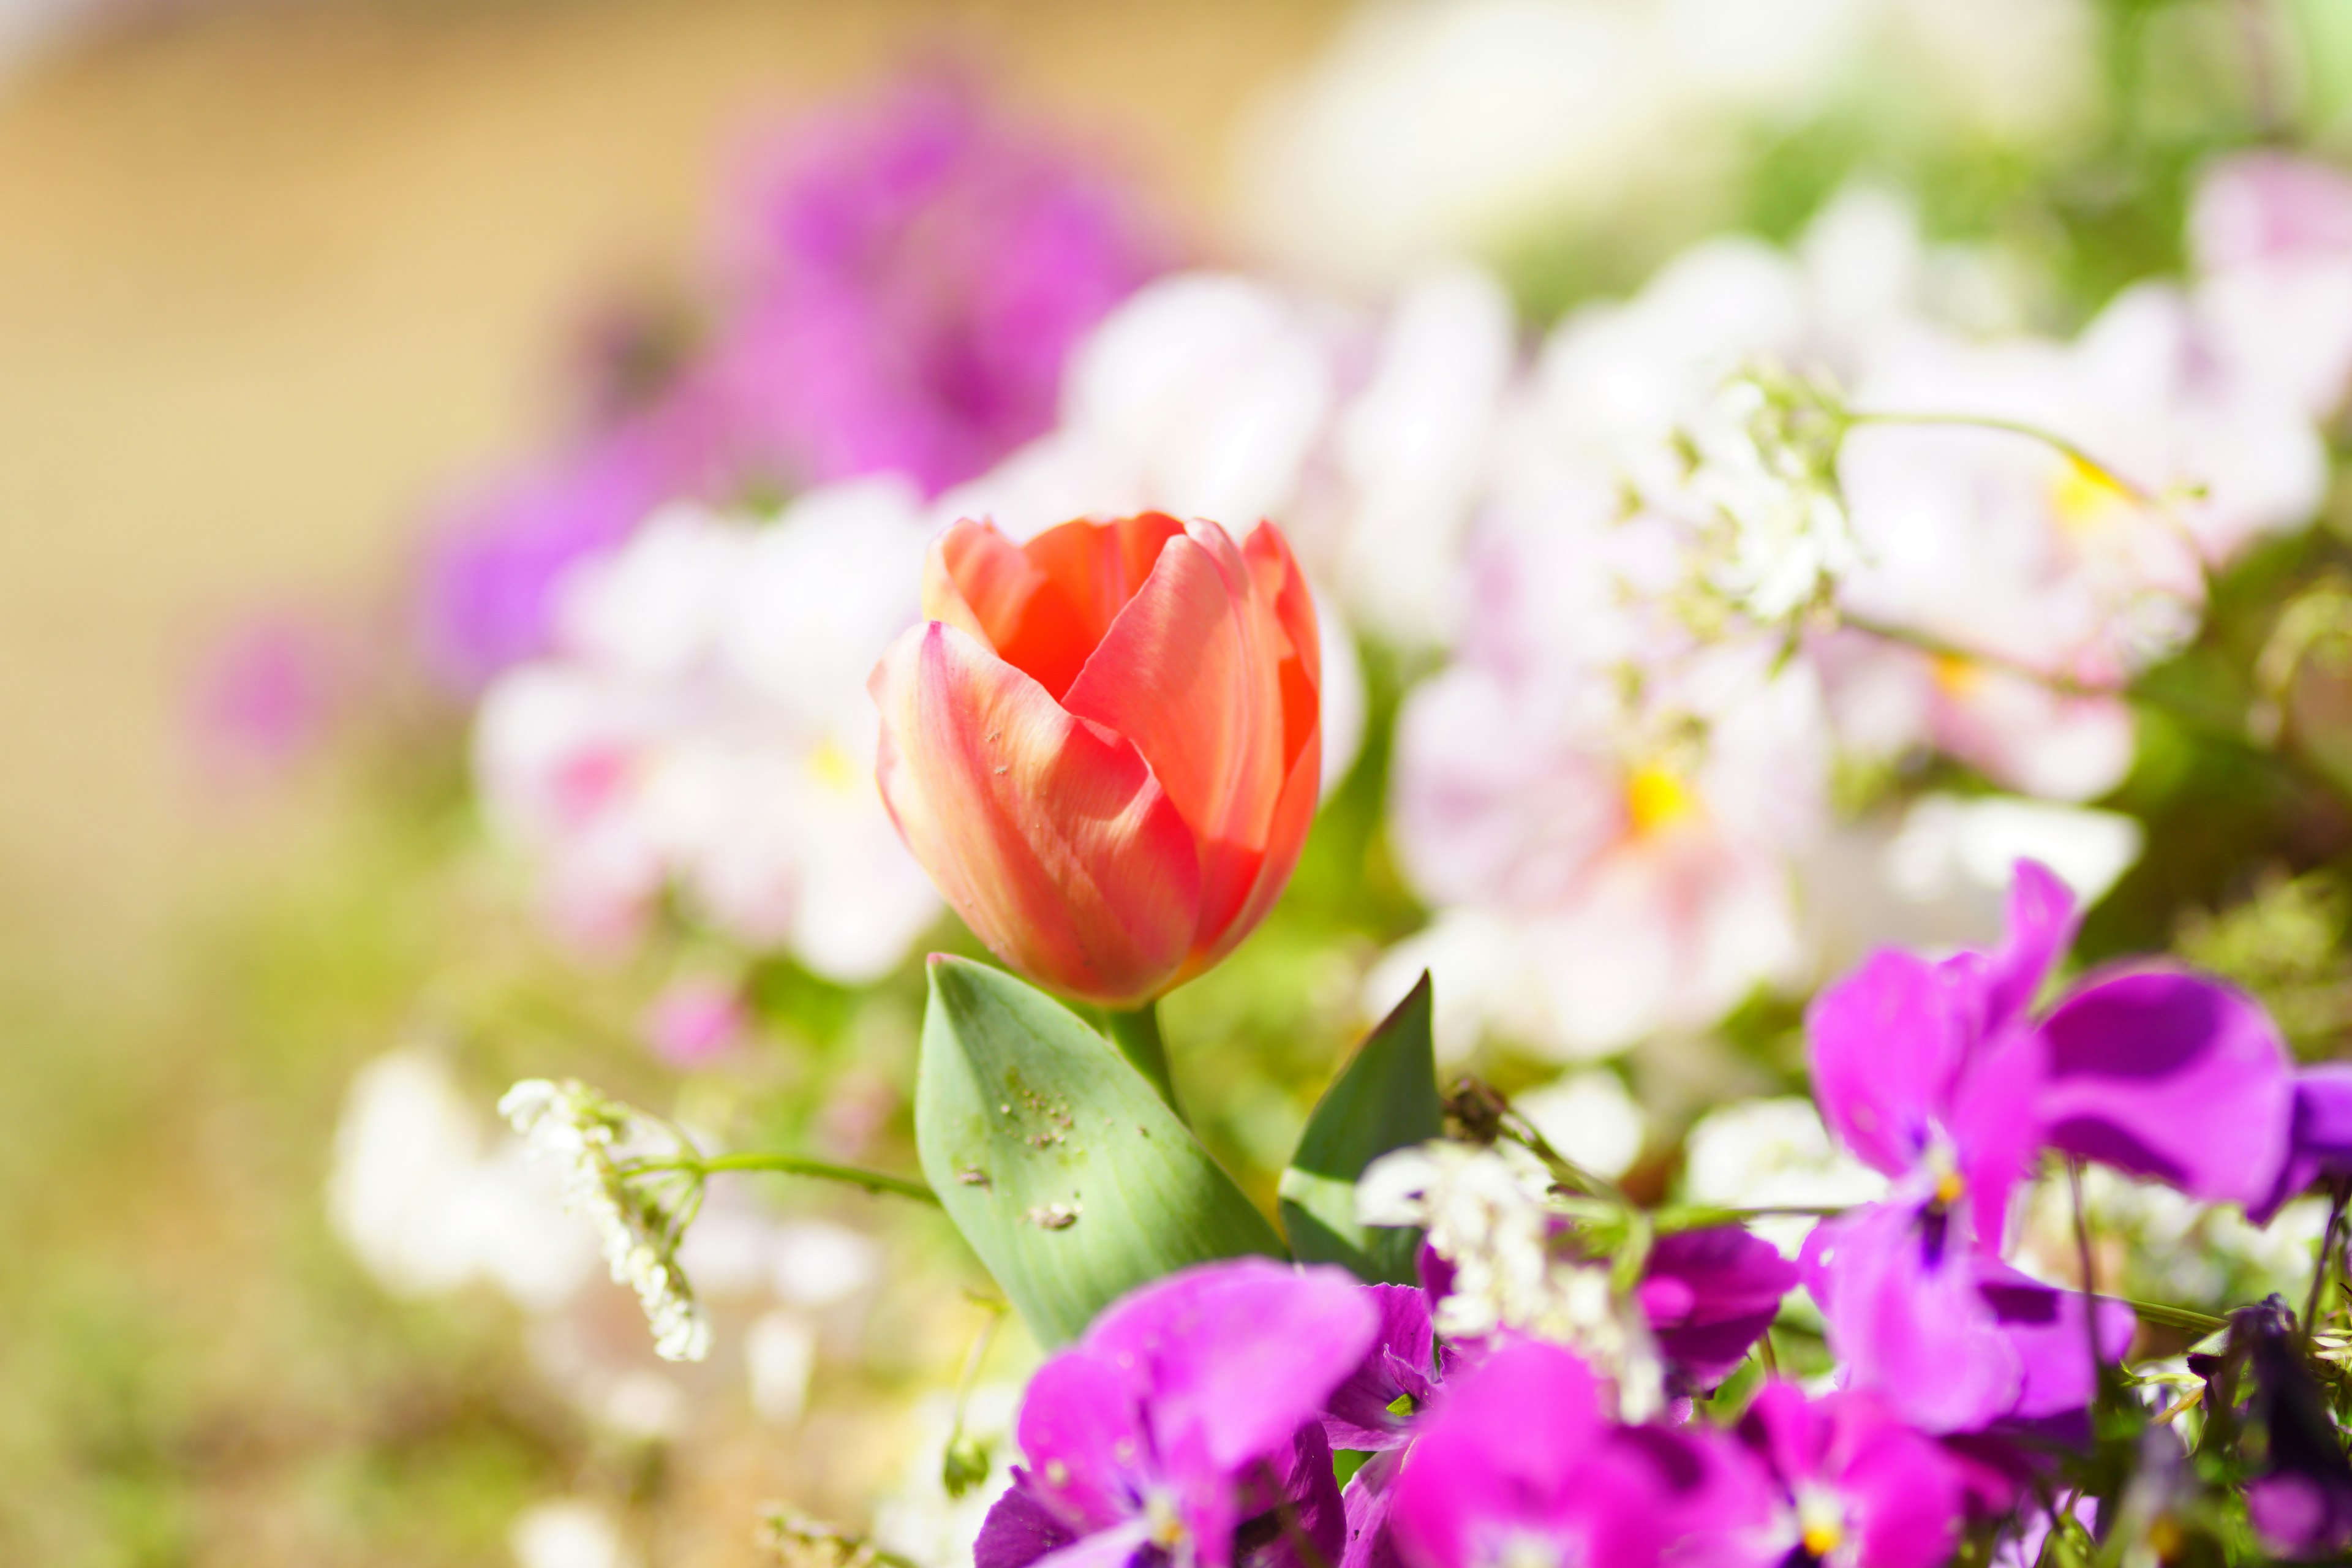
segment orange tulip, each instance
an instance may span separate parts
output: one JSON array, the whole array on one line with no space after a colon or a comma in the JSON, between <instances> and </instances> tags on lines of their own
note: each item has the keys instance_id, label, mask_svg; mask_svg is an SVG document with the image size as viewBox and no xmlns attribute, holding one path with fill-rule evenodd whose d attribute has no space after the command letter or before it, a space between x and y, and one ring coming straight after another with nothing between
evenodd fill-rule
<instances>
[{"instance_id":1,"label":"orange tulip","mask_svg":"<svg viewBox=\"0 0 2352 1568\"><path fill-rule=\"evenodd\" d=\"M1318 644L1310 595L1285 539L1263 523L1238 547L1220 525L1153 513L1106 523L1073 521L1018 546L984 522L960 521L931 546L922 592L927 620L892 645L868 683L883 716L877 781L903 839L968 924L1008 964L1037 983L1115 1009L1138 1006L1215 964L1261 921L1292 872L1317 804L1320 759Z\"/></svg>"}]
</instances>

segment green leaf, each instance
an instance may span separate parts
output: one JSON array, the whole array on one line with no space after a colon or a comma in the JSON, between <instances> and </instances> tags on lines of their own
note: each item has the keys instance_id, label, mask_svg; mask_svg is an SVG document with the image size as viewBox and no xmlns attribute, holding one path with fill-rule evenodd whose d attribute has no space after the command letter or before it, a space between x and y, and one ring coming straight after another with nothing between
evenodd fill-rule
<instances>
[{"instance_id":1,"label":"green leaf","mask_svg":"<svg viewBox=\"0 0 2352 1568\"><path fill-rule=\"evenodd\" d=\"M1440 1138L1444 1131L1432 1040L1432 987L1427 973L1369 1037L1318 1103L1279 1186L1281 1219L1298 1259L1342 1264L1368 1281L1414 1282L1421 1234L1416 1228L1365 1227L1355 1219L1355 1186L1365 1167L1384 1152Z\"/></svg>"},{"instance_id":2,"label":"green leaf","mask_svg":"<svg viewBox=\"0 0 2352 1568\"><path fill-rule=\"evenodd\" d=\"M933 955L915 1108L918 1145L923 1171L954 1223L1045 1347L1075 1339L1102 1307L1131 1289L1192 1264L1249 1254L1286 1257L1280 1237L1148 1082L1110 1043L1060 1003L1006 973L947 955Z\"/></svg>"}]
</instances>

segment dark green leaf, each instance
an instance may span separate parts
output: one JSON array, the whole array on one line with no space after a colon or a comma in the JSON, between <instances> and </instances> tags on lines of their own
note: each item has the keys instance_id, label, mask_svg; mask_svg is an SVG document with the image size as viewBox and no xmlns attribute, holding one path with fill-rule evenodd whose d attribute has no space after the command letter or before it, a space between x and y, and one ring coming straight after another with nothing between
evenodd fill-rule
<instances>
[{"instance_id":1,"label":"dark green leaf","mask_svg":"<svg viewBox=\"0 0 2352 1568\"><path fill-rule=\"evenodd\" d=\"M1076 1337L1105 1304L1135 1287L1195 1263L1250 1254L1286 1257L1279 1236L1143 1078L1109 1042L1058 1002L1008 973L967 961L934 955L916 1100L917 1136L923 1171L957 1226L1044 1345L1055 1346Z\"/></svg>"},{"instance_id":2,"label":"dark green leaf","mask_svg":"<svg viewBox=\"0 0 2352 1568\"><path fill-rule=\"evenodd\" d=\"M1342 1264L1367 1280L1412 1283L1421 1237L1416 1229L1362 1226L1355 1219L1355 1184L1365 1167L1384 1152L1437 1139L1444 1130L1432 1042L1432 983L1425 973L1408 994L1370 1035L1317 1105L1280 1185L1280 1217L1298 1259Z\"/></svg>"}]
</instances>

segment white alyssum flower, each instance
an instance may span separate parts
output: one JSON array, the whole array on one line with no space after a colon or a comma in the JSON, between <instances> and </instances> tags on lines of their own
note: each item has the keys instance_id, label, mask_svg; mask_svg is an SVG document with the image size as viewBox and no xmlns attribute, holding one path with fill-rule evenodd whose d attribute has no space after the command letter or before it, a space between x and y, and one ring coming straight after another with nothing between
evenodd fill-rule
<instances>
[{"instance_id":1,"label":"white alyssum flower","mask_svg":"<svg viewBox=\"0 0 2352 1568\"><path fill-rule=\"evenodd\" d=\"M1455 1268L1452 1289L1437 1304L1433 1320L1438 1332L1451 1339L1476 1339L1509 1329L1575 1347L1614 1382L1623 1419L1639 1421L1662 1405L1662 1366L1641 1314L1613 1289L1610 1259L1579 1255L1568 1235L1567 1218L1550 1201L1551 1177L1540 1161L1524 1146L1507 1142L1483 1147L1441 1140L1382 1156L1367 1168L1358 1184L1358 1215L1365 1225L1421 1226L1431 1247Z\"/></svg>"},{"instance_id":2,"label":"white alyssum flower","mask_svg":"<svg viewBox=\"0 0 2352 1568\"><path fill-rule=\"evenodd\" d=\"M1706 584L1759 622L1780 623L1823 598L1832 584L1859 562L1853 536L1834 477L1839 417L1822 392L1771 373L1753 371L1730 377L1686 434L1698 460L1690 479L1693 491L1713 512L1703 553Z\"/></svg>"},{"instance_id":3,"label":"white alyssum flower","mask_svg":"<svg viewBox=\"0 0 2352 1568\"><path fill-rule=\"evenodd\" d=\"M638 1131L641 1118L577 1080L529 1079L515 1084L499 1101L499 1112L540 1155L563 1167L567 1205L591 1220L614 1281L635 1289L653 1332L657 1354L669 1361L699 1361L709 1353L711 1328L676 1256L690 1210L674 1211L655 1185L624 1169L615 1152Z\"/></svg>"}]
</instances>

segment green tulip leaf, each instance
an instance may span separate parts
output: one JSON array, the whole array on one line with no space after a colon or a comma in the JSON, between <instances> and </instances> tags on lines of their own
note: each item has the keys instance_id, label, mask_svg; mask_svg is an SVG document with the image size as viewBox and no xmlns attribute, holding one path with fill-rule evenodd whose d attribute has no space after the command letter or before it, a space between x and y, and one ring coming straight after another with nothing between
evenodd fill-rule
<instances>
[{"instance_id":1,"label":"green tulip leaf","mask_svg":"<svg viewBox=\"0 0 2352 1568\"><path fill-rule=\"evenodd\" d=\"M1370 1282L1414 1283L1422 1233L1416 1228L1364 1226L1356 1220L1356 1183L1365 1168L1384 1152L1440 1138L1444 1131L1432 1037L1432 985L1427 973L1368 1037L1318 1102L1279 1187L1280 1214L1292 1247L1299 1260L1341 1264Z\"/></svg>"},{"instance_id":2,"label":"green tulip leaf","mask_svg":"<svg viewBox=\"0 0 2352 1568\"><path fill-rule=\"evenodd\" d=\"M953 1222L1045 1347L1068 1342L1107 1303L1139 1286L1195 1263L1245 1255L1287 1256L1278 1234L1138 1070L1105 1037L1057 1001L1004 972L946 955L932 956L915 1110L921 1167Z\"/></svg>"}]
</instances>

